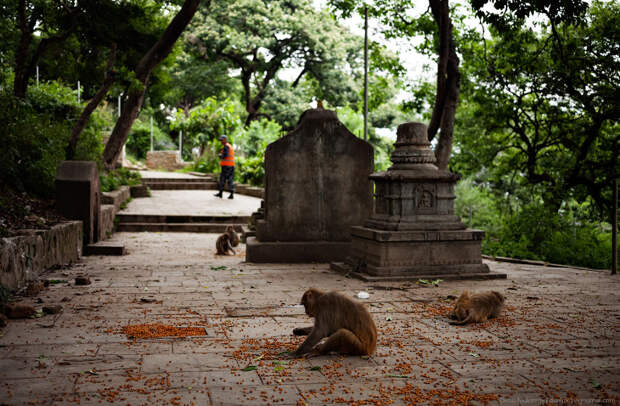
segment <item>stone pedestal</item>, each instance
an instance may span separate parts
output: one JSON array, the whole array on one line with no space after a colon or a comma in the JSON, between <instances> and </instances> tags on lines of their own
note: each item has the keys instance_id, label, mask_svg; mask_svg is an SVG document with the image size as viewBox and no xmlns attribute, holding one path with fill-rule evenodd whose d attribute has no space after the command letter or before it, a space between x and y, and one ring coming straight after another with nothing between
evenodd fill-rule
<instances>
[{"instance_id":1,"label":"stone pedestal","mask_svg":"<svg viewBox=\"0 0 620 406\"><path fill-rule=\"evenodd\" d=\"M487 265L482 263L481 252L481 242L485 235L484 231L468 229L454 213L453 204L455 198L454 189L458 176L449 172L440 170L434 164L436 160L427 138L427 127L420 123L408 123L399 125L395 149L391 157L393 164L386 172L373 173L370 177L375 183L375 212L360 226L351 227L352 240L351 254L344 263L333 263L332 268L341 272L346 272L367 280L393 280L491 278L505 278L504 274L490 273Z\"/></svg>"},{"instance_id":2,"label":"stone pedestal","mask_svg":"<svg viewBox=\"0 0 620 406\"><path fill-rule=\"evenodd\" d=\"M269 145L265 153L265 191L263 213L256 215L256 237L247 238L246 260L250 262L326 262L342 260L348 255L351 237L350 226L359 225L372 213L372 185L368 179L373 167L373 150L371 145L350 133L338 119L334 111L319 109L311 109L303 113L297 127L290 133Z\"/></svg>"},{"instance_id":3,"label":"stone pedestal","mask_svg":"<svg viewBox=\"0 0 620 406\"><path fill-rule=\"evenodd\" d=\"M83 230L84 246L98 241L99 237L100 193L98 169L96 163L91 161L63 161L58 169L55 182L56 188L56 205L57 209L64 217L74 220L81 220L83 223Z\"/></svg>"}]
</instances>

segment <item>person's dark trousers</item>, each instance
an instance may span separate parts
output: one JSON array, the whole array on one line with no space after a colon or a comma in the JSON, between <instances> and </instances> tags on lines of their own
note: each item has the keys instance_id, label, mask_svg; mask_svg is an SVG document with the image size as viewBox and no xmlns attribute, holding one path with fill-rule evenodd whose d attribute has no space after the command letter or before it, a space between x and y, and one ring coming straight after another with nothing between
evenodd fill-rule
<instances>
[{"instance_id":1,"label":"person's dark trousers","mask_svg":"<svg viewBox=\"0 0 620 406\"><path fill-rule=\"evenodd\" d=\"M221 166L221 172L219 182L219 194L221 195L224 189L227 182L228 182L230 192L232 197L234 193L234 180L233 182L234 174L234 166Z\"/></svg>"}]
</instances>

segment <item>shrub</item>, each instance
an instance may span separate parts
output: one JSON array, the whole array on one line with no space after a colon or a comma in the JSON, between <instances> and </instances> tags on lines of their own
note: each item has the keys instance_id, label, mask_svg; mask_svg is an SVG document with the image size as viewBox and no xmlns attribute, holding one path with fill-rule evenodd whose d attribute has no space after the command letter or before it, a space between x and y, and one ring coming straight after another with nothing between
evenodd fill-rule
<instances>
[{"instance_id":1,"label":"shrub","mask_svg":"<svg viewBox=\"0 0 620 406\"><path fill-rule=\"evenodd\" d=\"M145 159L148 151L150 151L151 138L150 119L145 120L136 120L133 125L126 144L127 150L139 159ZM172 150L177 148L170 138L157 126L154 120L153 127L153 140L154 150Z\"/></svg>"},{"instance_id":2,"label":"shrub","mask_svg":"<svg viewBox=\"0 0 620 406\"><path fill-rule=\"evenodd\" d=\"M141 177L139 173L130 170L126 168L119 168L109 172L100 174L100 187L102 192L106 192L116 190L123 185L133 186L141 183Z\"/></svg>"},{"instance_id":3,"label":"shrub","mask_svg":"<svg viewBox=\"0 0 620 406\"><path fill-rule=\"evenodd\" d=\"M55 81L30 87L26 100L18 99L9 93L9 87L3 86L0 92L0 120L3 124L0 128L0 142L3 152L0 162L0 179L18 190L25 191L44 197L51 197L54 190L54 183L58 166L65 158L65 149L69 141L71 128L82 110L82 106L78 104L73 90L63 86ZM76 159L100 161L103 148L101 141L101 129L106 126L103 120L94 113L87 127L82 134L77 146Z\"/></svg>"}]
</instances>

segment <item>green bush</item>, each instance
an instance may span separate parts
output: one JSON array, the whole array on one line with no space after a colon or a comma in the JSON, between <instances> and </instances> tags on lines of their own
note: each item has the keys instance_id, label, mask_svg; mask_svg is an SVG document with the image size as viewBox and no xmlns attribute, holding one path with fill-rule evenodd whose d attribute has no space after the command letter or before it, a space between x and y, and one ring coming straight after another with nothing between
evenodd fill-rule
<instances>
[{"instance_id":1,"label":"green bush","mask_svg":"<svg viewBox=\"0 0 620 406\"><path fill-rule=\"evenodd\" d=\"M580 224L573 224L570 216L551 212L541 205L530 205L522 209L516 214L505 216L501 227L498 231L489 233L483 244L483 252L490 255L537 260L561 264L603 269L611 266L611 233L603 231L599 224L588 222Z\"/></svg>"},{"instance_id":2,"label":"green bush","mask_svg":"<svg viewBox=\"0 0 620 406\"><path fill-rule=\"evenodd\" d=\"M235 171L235 177L238 181L255 186L263 187L265 174L264 167L264 155L261 154L257 156L248 158L239 158L238 163L239 169Z\"/></svg>"},{"instance_id":3,"label":"green bush","mask_svg":"<svg viewBox=\"0 0 620 406\"><path fill-rule=\"evenodd\" d=\"M23 100L16 98L10 93L10 87L2 86L0 93L0 120L3 124L0 128L0 144L3 152L0 161L0 180L18 190L25 191L44 197L52 197L54 190L54 183L58 166L65 158L65 150L69 141L71 128L82 110L82 106L78 104L73 90L54 82L29 87L27 98ZM75 159L100 161L102 149L100 129L105 126L101 117L94 113L87 127L84 131L78 143Z\"/></svg>"},{"instance_id":4,"label":"green bush","mask_svg":"<svg viewBox=\"0 0 620 406\"><path fill-rule=\"evenodd\" d=\"M131 186L137 185L141 183L141 175L137 172L131 171L126 168L119 168L109 172L100 174L100 187L102 192L106 192L116 190L120 188L120 186L126 185Z\"/></svg>"},{"instance_id":5,"label":"green bush","mask_svg":"<svg viewBox=\"0 0 620 406\"><path fill-rule=\"evenodd\" d=\"M588 203L579 204L571 200L559 213L548 210L541 202L530 203L511 213L501 209L503 203L485 188L476 184L471 176L460 181L456 185L455 213L461 217L462 221L469 225L471 212L471 226L486 231L486 237L482 243L482 252L488 255L545 261L553 263L602 269L611 267L611 232L603 229L600 223L589 220L591 207Z\"/></svg>"},{"instance_id":6,"label":"green bush","mask_svg":"<svg viewBox=\"0 0 620 406\"><path fill-rule=\"evenodd\" d=\"M150 121L148 118L144 120L140 119L135 121L133 125L126 144L127 150L137 158L142 160L146 158L147 151L150 151L151 138ZM171 150L178 148L172 140L157 126L154 120L153 127L153 140L154 150Z\"/></svg>"}]
</instances>

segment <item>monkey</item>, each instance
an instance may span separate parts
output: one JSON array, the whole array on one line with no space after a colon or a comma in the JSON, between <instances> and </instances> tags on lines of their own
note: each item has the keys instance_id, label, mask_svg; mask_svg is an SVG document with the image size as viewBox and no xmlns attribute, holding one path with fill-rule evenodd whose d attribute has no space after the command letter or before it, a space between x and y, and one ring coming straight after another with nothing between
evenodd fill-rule
<instances>
[{"instance_id":1,"label":"monkey","mask_svg":"<svg viewBox=\"0 0 620 406\"><path fill-rule=\"evenodd\" d=\"M237 247L240 243L240 239L238 235L235 231L233 226L227 226L225 233L228 234L230 241L231 246L233 247Z\"/></svg>"},{"instance_id":2,"label":"monkey","mask_svg":"<svg viewBox=\"0 0 620 406\"><path fill-rule=\"evenodd\" d=\"M301 301L307 315L315 319L313 326L293 329L293 335L309 335L306 339L292 355L294 357L299 357L305 354L310 356L332 352L353 355L369 355L375 351L377 342L377 330L371 315L364 305L347 297L335 291L325 293L312 287L303 294ZM327 336L324 342L320 341Z\"/></svg>"},{"instance_id":3,"label":"monkey","mask_svg":"<svg viewBox=\"0 0 620 406\"><path fill-rule=\"evenodd\" d=\"M232 255L236 255L236 251L232 248L230 235L228 233L224 233L219 236L216 241L216 255L229 255L229 252L232 252Z\"/></svg>"},{"instance_id":4,"label":"monkey","mask_svg":"<svg viewBox=\"0 0 620 406\"><path fill-rule=\"evenodd\" d=\"M468 291L464 291L457 300L454 309L449 317L455 321L449 323L453 325L463 325L469 323L475 323L487 321L487 319L494 318L498 316L502 310L505 299L503 295L498 292L494 291L479 293L470 295Z\"/></svg>"}]
</instances>

